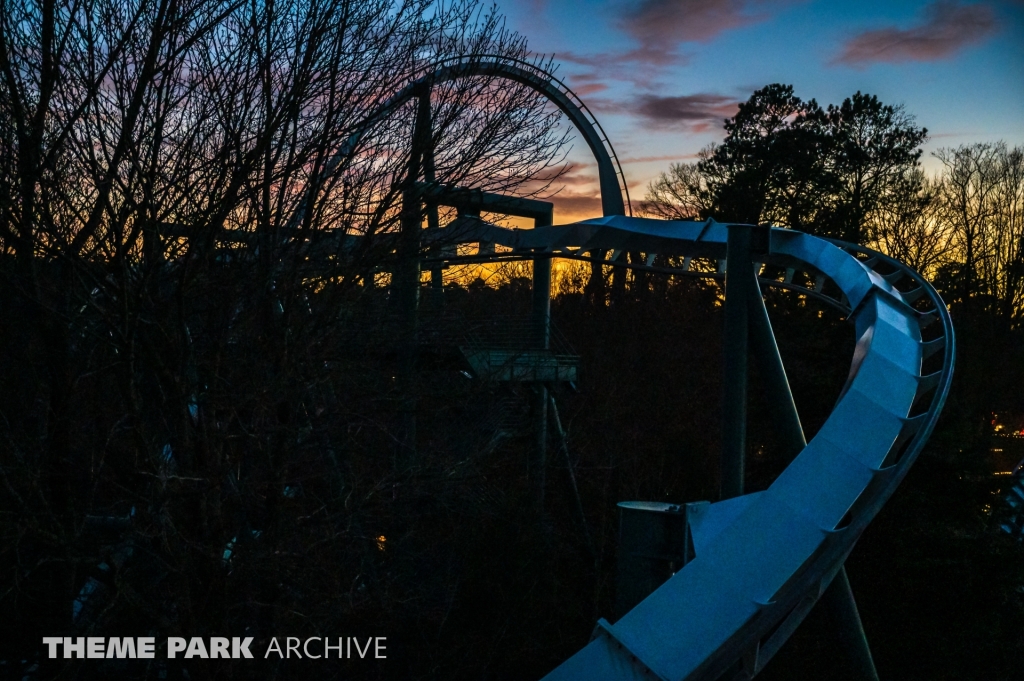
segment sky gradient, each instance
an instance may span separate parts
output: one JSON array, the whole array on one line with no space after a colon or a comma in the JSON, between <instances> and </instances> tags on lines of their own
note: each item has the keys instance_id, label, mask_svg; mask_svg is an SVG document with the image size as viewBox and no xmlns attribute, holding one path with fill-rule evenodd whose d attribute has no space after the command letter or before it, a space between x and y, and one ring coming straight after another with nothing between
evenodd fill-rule
<instances>
[{"instance_id":1,"label":"sky gradient","mask_svg":"<svg viewBox=\"0 0 1024 681\"><path fill-rule=\"evenodd\" d=\"M554 56L558 75L570 85L597 115L622 162L634 203L643 197L648 183L673 162L690 161L703 146L724 139L723 121L755 90L774 81L793 85L797 96L823 105L838 104L857 91L877 95L884 104L901 104L930 133L922 160L927 171L936 173L940 166L930 153L941 147L1002 140L1011 145L1024 145L1024 0L955 1L697 0L507 0L498 7L507 17L509 27L527 36L532 52ZM570 157L574 164L555 200L557 223L600 215L595 166L583 140L577 134Z\"/></svg>"}]
</instances>

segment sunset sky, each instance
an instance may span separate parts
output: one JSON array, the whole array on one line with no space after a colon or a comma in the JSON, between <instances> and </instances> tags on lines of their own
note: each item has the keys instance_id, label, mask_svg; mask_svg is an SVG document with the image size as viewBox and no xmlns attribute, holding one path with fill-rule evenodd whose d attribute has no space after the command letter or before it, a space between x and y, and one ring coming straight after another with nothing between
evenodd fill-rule
<instances>
[{"instance_id":1,"label":"sunset sky","mask_svg":"<svg viewBox=\"0 0 1024 681\"><path fill-rule=\"evenodd\" d=\"M858 90L876 95L886 104L902 104L930 134L922 161L934 173L940 166L929 154L938 148L976 142L1005 140L1009 145L1024 145L1024 0L953 1L701 0L507 0L499 5L511 27L528 37L531 51L555 56L558 72L598 116L623 163L634 202L644 196L646 185L672 162L691 160L701 147L724 138L722 123L756 89L774 81L793 85L799 97L835 105ZM556 200L556 223L600 215L593 162L581 138L576 136L571 157L575 164Z\"/></svg>"}]
</instances>

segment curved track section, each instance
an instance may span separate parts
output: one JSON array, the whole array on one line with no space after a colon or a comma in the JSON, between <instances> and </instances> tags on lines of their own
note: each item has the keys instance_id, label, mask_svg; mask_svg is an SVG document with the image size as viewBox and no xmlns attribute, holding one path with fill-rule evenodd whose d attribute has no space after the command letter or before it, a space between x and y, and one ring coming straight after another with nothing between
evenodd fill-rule
<instances>
[{"instance_id":1,"label":"curved track section","mask_svg":"<svg viewBox=\"0 0 1024 681\"><path fill-rule=\"evenodd\" d=\"M703 680L751 678L779 650L837 574L859 537L907 473L934 428L950 386L955 352L954 334L947 309L935 290L917 273L897 261L863 247L822 239L795 231L773 228L766 264L802 273L795 281L814 281L812 286L761 277L761 285L788 287L818 297L847 312L856 329L857 343L847 382L831 415L812 440L767 490L700 507L691 525L697 557L615 624L601 620L590 643L544 678L548 681ZM616 216L518 232L480 224L486 239L513 249L507 255L549 253L559 257L576 257L595 249L633 250L724 260L728 227L718 223L671 222Z\"/></svg>"},{"instance_id":2,"label":"curved track section","mask_svg":"<svg viewBox=\"0 0 1024 681\"><path fill-rule=\"evenodd\" d=\"M367 130L424 91L425 86L466 77L490 77L503 78L527 86L542 95L558 107L570 120L583 136L597 163L602 202L602 211L605 216L618 215L632 214L627 185L621 165L609 140L596 118L583 101L563 82L549 72L532 63L514 58L482 54L458 57L440 61L429 66L424 74L385 101L363 121L358 132L348 138L326 164L318 186L322 186L325 179L342 167L353 155ZM301 221L311 197L318 189L314 186L289 225L293 227Z\"/></svg>"}]
</instances>

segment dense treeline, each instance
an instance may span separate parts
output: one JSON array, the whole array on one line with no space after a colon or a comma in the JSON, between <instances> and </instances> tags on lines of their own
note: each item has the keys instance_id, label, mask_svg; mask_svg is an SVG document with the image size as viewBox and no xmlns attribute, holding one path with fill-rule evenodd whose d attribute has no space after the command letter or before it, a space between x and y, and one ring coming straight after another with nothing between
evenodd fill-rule
<instances>
[{"instance_id":1,"label":"dense treeline","mask_svg":"<svg viewBox=\"0 0 1024 681\"><path fill-rule=\"evenodd\" d=\"M1024 358L1020 351L1024 321L1024 148L998 143L978 143L935 151L942 170L931 178L920 168L921 146L928 135L905 110L859 92L839 104L821 108L814 100L802 101L789 86L773 84L755 92L727 124L725 141L703 149L697 162L675 164L650 185L643 210L651 215L680 219L708 218L773 224L869 246L903 261L932 279L954 315L960 348L960 370L947 420L958 423L960 446L975 461L987 448L993 414L1007 412L1012 421L1024 413L1018 387L1024 379Z\"/></svg>"},{"instance_id":2,"label":"dense treeline","mask_svg":"<svg viewBox=\"0 0 1024 681\"><path fill-rule=\"evenodd\" d=\"M805 103L793 94L792 87L775 84L756 92L726 124L726 140L701 150L698 162L675 164L650 185L644 208L648 214L675 219L707 218L773 224L874 247L897 258L929 276L944 278L945 292L961 298L974 297L1009 328L1018 326L1024 310L1024 281L1021 274L1024 251L1024 149L983 142L935 152L943 168L936 178L928 178L920 167L921 145L928 136L901 107L882 104L876 97L860 93L824 110L813 100Z\"/></svg>"},{"instance_id":3,"label":"dense treeline","mask_svg":"<svg viewBox=\"0 0 1024 681\"><path fill-rule=\"evenodd\" d=\"M467 454L442 440L428 466L396 473L395 325L386 290L403 216L403 196L411 187L409 156L418 104L416 97L380 118L378 107L438 61L483 53L527 59L525 40L504 29L501 16L472 2L374 1L97 0L83 3L6 0L0 4L0 309L0 522L0 658L5 674L28 678L177 678L274 676L276 665L198 667L164 659L130 663L46 659L42 636L254 636L260 649L270 636L392 636L391 665L326 663L315 674L422 675L457 660L459 647L422 646L418 631L440 633L450 606L450 555L433 552L461 532L436 486ZM543 100L526 88L488 78L457 78L433 85L427 140L431 179L514 194L530 178L557 178L563 138ZM457 384L451 400L468 399ZM417 512L432 498L434 513Z\"/></svg>"},{"instance_id":4,"label":"dense treeline","mask_svg":"<svg viewBox=\"0 0 1024 681\"><path fill-rule=\"evenodd\" d=\"M557 278L554 318L583 360L579 390L556 393L567 445L551 439L547 506L538 518L527 491L531 386L490 384L467 377L450 352L463 339L488 333L496 312L524 317L530 308L528 270L510 270L500 286L460 281L420 301L420 362L414 381L398 385L403 347L389 286L400 226L427 216L407 214L416 100L378 120L376 108L437 60L485 52L526 59L526 43L474 3L158 0L33 3L0 1L0 367L0 663L17 678L375 678L536 679L585 642L596 618L610 615L619 499L714 499L717 472L721 291L714 282L597 270L599 287L586 267L565 268ZM766 221L880 245L935 276L958 315L972 315L959 392L935 447L943 474L910 481L910 498L861 549L863 575L896 574L914 594L928 588L934 541L953 554L942 584L961 583L978 563L965 553L983 550L984 580L962 594L962 608L999 597L991 612L964 615L961 630L993 644L983 658L901 633L877 641L879 664L904 678L937 678L932 659L961 678L1005 678L1020 652L1019 572L1006 569L1020 554L988 533L959 475L985 446L987 410L1010 408L1019 369L1020 285L1020 251L1006 250L1020 219L994 233L1012 183L1002 180L1020 153L996 146L947 152L948 186L925 179L916 168L924 134L905 113L864 94L823 110L779 85L758 92L729 124L727 141L659 185L665 215ZM558 175L564 139L544 102L525 88L480 77L435 84L429 140L419 140L433 179L507 193L541 192ZM47 660L42 636L253 636L262 652L270 636L388 636L387 661L188 661ZM824 420L844 381L853 337L835 313L781 292L767 297L804 422L811 432ZM750 489L768 485L780 468L764 403L751 404ZM797 639L772 673L790 678L827 663L828 651L812 636ZM416 459L399 461L408 391L418 396ZM886 588L863 589L868 630L885 623ZM933 505L936 489L955 499L906 529ZM930 600L905 615L913 623L929 617ZM949 218L959 185L969 209Z\"/></svg>"},{"instance_id":5,"label":"dense treeline","mask_svg":"<svg viewBox=\"0 0 1024 681\"><path fill-rule=\"evenodd\" d=\"M711 217L780 225L869 246L902 260L932 279L951 311L958 342L956 378L939 427L901 491L869 529L848 564L881 675L897 678L1015 678L1020 668L1010 658L1020 650L1019 629L1023 614L1021 550L1014 542L993 532L1006 489L992 473L1006 470L1024 455L1019 438L993 438L995 431L1024 431L1024 222L1024 148L983 142L934 152L942 168L931 178L920 168L921 145L928 135L905 110L858 92L838 106L801 101L790 86L774 84L757 91L726 124L725 141L702 150L696 162L676 164L650 185L644 209L650 215L687 219ZM828 624L814 614L765 675L770 678L792 678L795 668L814 675L828 675L829 641L808 634ZM791 310L777 322L777 333L794 318ZM958 629L931 622L947 622L957 612ZM809 369L786 358L791 373ZM815 658L819 667L802 667Z\"/></svg>"}]
</instances>

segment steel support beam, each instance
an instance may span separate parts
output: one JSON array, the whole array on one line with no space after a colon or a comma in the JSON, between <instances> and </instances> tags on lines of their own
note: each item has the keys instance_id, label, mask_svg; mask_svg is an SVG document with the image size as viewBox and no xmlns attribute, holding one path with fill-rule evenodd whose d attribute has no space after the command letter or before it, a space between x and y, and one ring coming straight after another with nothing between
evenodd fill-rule
<instances>
[{"instance_id":1,"label":"steel support beam","mask_svg":"<svg viewBox=\"0 0 1024 681\"><path fill-rule=\"evenodd\" d=\"M763 376L765 393L775 429L787 459L794 459L806 445L806 439L781 357L756 276L751 269L752 276L747 287L748 321L752 351ZM827 612L840 646L848 660L847 666L858 681L879 681L844 565L839 571L819 601ZM759 250L755 245L751 250Z\"/></svg>"},{"instance_id":2,"label":"steel support beam","mask_svg":"<svg viewBox=\"0 0 1024 681\"><path fill-rule=\"evenodd\" d=\"M539 382L532 385L534 391L532 409L534 421L534 441L528 468L531 503L538 514L543 512L545 498L546 480L547 405L548 401L548 390L544 384Z\"/></svg>"},{"instance_id":3,"label":"steel support beam","mask_svg":"<svg viewBox=\"0 0 1024 681\"><path fill-rule=\"evenodd\" d=\"M819 602L833 623L839 642L839 647L846 659L844 666L850 673L850 677L859 681L880 681L877 673L844 565L838 572L829 586L822 595Z\"/></svg>"},{"instance_id":4,"label":"steel support beam","mask_svg":"<svg viewBox=\"0 0 1024 681\"><path fill-rule=\"evenodd\" d=\"M552 202L509 196L470 188L439 184L435 182L430 181L416 184L426 202L458 208L467 214L478 215L483 211L534 219L536 226L548 226L552 224Z\"/></svg>"},{"instance_id":5,"label":"steel support beam","mask_svg":"<svg viewBox=\"0 0 1024 681\"><path fill-rule=\"evenodd\" d=\"M570 484L582 533L589 552L596 565L598 556L584 511L577 483L573 465L568 448L567 435L563 428L554 395L549 392L550 412L554 429L559 441L559 447L564 457Z\"/></svg>"},{"instance_id":6,"label":"steel support beam","mask_svg":"<svg viewBox=\"0 0 1024 681\"><path fill-rule=\"evenodd\" d=\"M402 205L399 242L393 288L398 319L399 353L397 372L397 384L399 395L399 442L395 465L400 469L413 465L416 457L416 413L415 376L417 356L417 313L420 284L420 256L422 217L422 197L417 185L431 133L430 104L430 88L425 84L418 94L418 104L405 186L402 193Z\"/></svg>"},{"instance_id":7,"label":"steel support beam","mask_svg":"<svg viewBox=\"0 0 1024 681\"><path fill-rule=\"evenodd\" d=\"M546 481L547 414L549 397L546 385L538 382L533 386L535 393L533 397L534 443L528 468L532 500L535 510L539 513L543 512ZM550 294L552 261L550 253L538 253L533 260L532 315L532 344L534 349L548 350L550 346ZM547 212L535 216L535 227L550 226L553 218L551 204L547 204Z\"/></svg>"},{"instance_id":8,"label":"steel support beam","mask_svg":"<svg viewBox=\"0 0 1024 681\"><path fill-rule=\"evenodd\" d=\"M424 145L423 154L423 174L424 182L430 184L435 183L436 179L434 149L432 134L432 127L429 92L426 98L426 122L425 131L421 131L420 140ZM431 301L435 307L440 307L443 303L443 266L439 264L431 268ZM425 197L427 217L427 229L432 238L440 229L438 209L439 204L430 197ZM420 105L422 108L424 99L421 95Z\"/></svg>"},{"instance_id":9,"label":"steel support beam","mask_svg":"<svg viewBox=\"0 0 1024 681\"><path fill-rule=\"evenodd\" d=\"M722 417L722 445L720 463L720 499L724 500L744 494L744 471L746 440L748 361L749 290L756 282L751 259L751 228L747 225L729 225L727 241L727 269L725 287L725 325L723 341L724 363Z\"/></svg>"},{"instance_id":10,"label":"steel support beam","mask_svg":"<svg viewBox=\"0 0 1024 681\"><path fill-rule=\"evenodd\" d=\"M534 256L533 263L532 318L532 344L535 349L547 350L550 346L550 294L552 263L551 254Z\"/></svg>"},{"instance_id":11,"label":"steel support beam","mask_svg":"<svg viewBox=\"0 0 1024 681\"><path fill-rule=\"evenodd\" d=\"M764 378L765 393L775 429L787 459L791 460L807 445L805 436L789 383L759 286L755 275L752 279L753 283L748 292L749 330L753 354Z\"/></svg>"}]
</instances>

